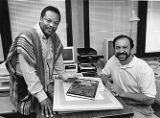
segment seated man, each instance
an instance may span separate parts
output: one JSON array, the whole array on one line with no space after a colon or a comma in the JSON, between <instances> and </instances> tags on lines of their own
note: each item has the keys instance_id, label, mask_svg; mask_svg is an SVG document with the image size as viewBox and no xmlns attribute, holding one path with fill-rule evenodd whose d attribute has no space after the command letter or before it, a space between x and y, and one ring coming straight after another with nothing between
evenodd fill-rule
<instances>
[{"instance_id":1,"label":"seated man","mask_svg":"<svg viewBox=\"0 0 160 118\"><path fill-rule=\"evenodd\" d=\"M113 45L115 53L115 55L111 57L102 70L101 74L102 78L102 81L108 86L109 85L110 87L112 91L113 91L123 99L134 112L134 114L133 118L158 118L154 113L154 112L151 106L154 102L156 94L156 90L154 74L153 70L152 70L146 62L138 58L131 53L134 46L133 41L131 38L125 35L118 35L113 41ZM110 85L108 80L112 81L113 83L112 85L110 82Z\"/></svg>"}]
</instances>

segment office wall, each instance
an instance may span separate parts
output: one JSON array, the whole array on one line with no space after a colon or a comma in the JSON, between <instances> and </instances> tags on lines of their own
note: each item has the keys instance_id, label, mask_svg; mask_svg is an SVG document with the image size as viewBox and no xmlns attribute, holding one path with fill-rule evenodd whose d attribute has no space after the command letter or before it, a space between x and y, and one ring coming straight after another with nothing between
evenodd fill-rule
<instances>
[{"instance_id":1,"label":"office wall","mask_svg":"<svg viewBox=\"0 0 160 118\"><path fill-rule=\"evenodd\" d=\"M130 25L128 21L129 18L131 14L131 8L133 7L137 14L137 8L138 4L137 1L132 2L131 0L89 0L90 4L89 8L90 14L90 25L90 39L91 47L95 48L98 52L98 54L103 54L103 42L105 39L109 39L114 37L119 34L123 33L124 34L128 34L130 29ZM75 48L75 53L77 56L76 49L76 48L80 47L84 47L84 36L83 17L83 0L71 0L72 18L73 44ZM133 37L135 45L136 48L137 25L136 23L133 27ZM27 23L27 20L26 22L23 23ZM37 14L39 13L38 11Z\"/></svg>"},{"instance_id":2,"label":"office wall","mask_svg":"<svg viewBox=\"0 0 160 118\"><path fill-rule=\"evenodd\" d=\"M77 61L77 48L83 48L84 46L84 35L83 20L83 0L71 0L72 14L72 28L73 34L72 32L73 36L73 44L75 48L75 58Z\"/></svg>"},{"instance_id":3,"label":"office wall","mask_svg":"<svg viewBox=\"0 0 160 118\"><path fill-rule=\"evenodd\" d=\"M137 15L138 1L130 0L89 0L89 4L90 18L89 20L90 24L90 46L98 51L98 54L104 54L103 46L104 40L111 39L112 39L118 35L120 34L124 34L129 35L130 30L131 26L130 22L128 21L131 15L132 9L134 9ZM132 32L132 37L134 41L135 46L133 52L134 53L136 52L137 28L137 23L133 23Z\"/></svg>"},{"instance_id":4,"label":"office wall","mask_svg":"<svg viewBox=\"0 0 160 118\"><path fill-rule=\"evenodd\" d=\"M10 10L10 14L12 34L12 39L14 40L15 37L21 32L26 30L35 25L39 20L40 13L42 8L44 8L44 6L51 5L57 6L60 10L62 18L62 20L59 27L58 28L57 33L59 34L60 38L61 39L64 46L68 45L67 44L66 34L64 30L66 26L65 20L66 15L64 9L65 11L64 4L64 0L56 1L41 2L31 1L21 1L11 0L13 1L9 1ZM84 47L83 25L83 0L71 0L72 20L72 26L73 44L75 48L75 57L77 57L77 48L80 47ZM36 2L36 6L35 4Z\"/></svg>"},{"instance_id":5,"label":"office wall","mask_svg":"<svg viewBox=\"0 0 160 118\"><path fill-rule=\"evenodd\" d=\"M98 54L104 54L104 44L103 46L104 40L110 39L109 40L114 38L115 37L120 34L124 34L129 35L131 28L131 24L129 21L129 19L131 15L132 9L133 11L134 9L137 16L138 8L138 1L136 0L89 0L89 17L90 43L90 47L91 47L97 50ZM71 0L72 10L72 20L73 40L73 45L76 47L84 47L84 34L83 15L83 0ZM133 53L136 53L137 37L137 24L135 21L132 26L132 39L133 37L135 47L134 48Z\"/></svg>"}]
</instances>

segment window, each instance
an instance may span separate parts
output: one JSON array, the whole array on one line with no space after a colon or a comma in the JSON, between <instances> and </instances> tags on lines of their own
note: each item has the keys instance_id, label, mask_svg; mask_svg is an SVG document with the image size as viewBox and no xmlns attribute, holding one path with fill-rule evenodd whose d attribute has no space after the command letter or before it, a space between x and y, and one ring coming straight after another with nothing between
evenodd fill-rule
<instances>
[{"instance_id":1,"label":"window","mask_svg":"<svg viewBox=\"0 0 160 118\"><path fill-rule=\"evenodd\" d=\"M41 10L45 7L49 5L52 5L58 7L61 13L61 15L62 19L57 31L58 34L64 46L71 46L73 45L72 34L72 21L71 4L71 0L0 0L0 18L1 16L0 25L0 30L2 43L4 54L4 59L6 59L11 44L15 37L20 33L30 28L36 24L39 20Z\"/></svg>"},{"instance_id":2,"label":"window","mask_svg":"<svg viewBox=\"0 0 160 118\"><path fill-rule=\"evenodd\" d=\"M159 37L160 29L160 21L159 23L160 17L160 1L139 1L139 10L138 15L139 13L140 22L138 22L138 26L137 49L137 56L142 57L148 57L159 56L160 54L160 41Z\"/></svg>"},{"instance_id":3,"label":"window","mask_svg":"<svg viewBox=\"0 0 160 118\"><path fill-rule=\"evenodd\" d=\"M43 8L50 5L53 6L57 7L60 11L61 15L61 21L58 27L57 31L56 31L60 38L63 45L66 46L67 46L67 40L66 23L66 13L65 4L65 0L51 0L53 1L47 0L39 1L33 0L29 1L31 0L20 1L22 0L8 0L9 11L11 26L12 38L13 38L12 40L20 33L31 28L32 27L38 22L40 18L40 14Z\"/></svg>"}]
</instances>

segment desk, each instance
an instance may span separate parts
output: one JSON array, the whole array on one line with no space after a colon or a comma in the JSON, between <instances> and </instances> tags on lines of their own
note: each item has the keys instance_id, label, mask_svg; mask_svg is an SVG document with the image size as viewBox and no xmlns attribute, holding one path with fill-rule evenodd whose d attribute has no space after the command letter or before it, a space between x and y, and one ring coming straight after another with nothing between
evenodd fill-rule
<instances>
[{"instance_id":1,"label":"desk","mask_svg":"<svg viewBox=\"0 0 160 118\"><path fill-rule=\"evenodd\" d=\"M124 109L118 110L108 110L92 111L86 111L78 112L66 113L56 114L54 118L130 118L130 116L133 116L133 113L131 109L128 109L127 105L125 104L121 98L117 97L117 99L121 102L124 107Z\"/></svg>"},{"instance_id":2,"label":"desk","mask_svg":"<svg viewBox=\"0 0 160 118\"><path fill-rule=\"evenodd\" d=\"M14 106L10 101L10 98L8 97L0 97L0 114L5 114L12 113L16 112L16 108Z\"/></svg>"},{"instance_id":3,"label":"desk","mask_svg":"<svg viewBox=\"0 0 160 118\"><path fill-rule=\"evenodd\" d=\"M56 116L53 118L130 118L130 116L133 116L133 112L129 109L128 109L126 105L121 98L117 97L117 99L121 102L124 107L124 109L118 110L109 110L93 111L87 111L79 112L67 113L57 114L53 115ZM0 105L1 107L0 112L0 116L6 116L8 118L13 118L14 115L14 118L23 118L23 117L16 113L16 109L14 107L11 103L9 99L9 97L0 97ZM31 118L33 118L32 116Z\"/></svg>"},{"instance_id":4,"label":"desk","mask_svg":"<svg viewBox=\"0 0 160 118\"><path fill-rule=\"evenodd\" d=\"M87 102L83 101L77 101L71 102L67 101L67 102L63 99L65 99L63 94L64 94L63 88L62 87L62 83L64 83L60 80L55 80L55 86L57 90L58 87L61 91L62 92L58 91L58 95L57 94L55 89L55 95L54 93L55 97L54 102L56 102L56 100L55 99L60 99L60 103L64 104L63 105L55 103L53 108L54 110L58 111L56 115L54 116L57 118L130 118L130 116L133 116L133 113L131 109L128 109L127 105L125 104L121 98L117 97L118 101L122 104L124 108L123 109L119 106L119 104L115 102L116 103L112 105L117 105L117 107L112 107L111 108L109 103L108 106L110 107L105 106L106 104L103 100L99 102L103 102L105 103L102 104L100 103L100 107L97 107L98 109L86 108L88 110L82 110L84 109L81 104L83 104L89 102L88 105L89 105L93 104L93 108L94 107L96 107L94 104L98 104L96 102L88 101ZM74 107L78 104L79 105L78 108ZM66 107L70 107L71 105L72 109ZM77 109L79 109L82 111L77 111ZM80 102L78 103L75 105L76 102ZM68 110L67 112L64 110ZM58 96L59 96L60 97L56 97ZM112 102L111 100L110 102ZM61 106L58 106L59 105ZM74 108L76 109L73 109Z\"/></svg>"},{"instance_id":5,"label":"desk","mask_svg":"<svg viewBox=\"0 0 160 118\"><path fill-rule=\"evenodd\" d=\"M28 117L24 116L17 112L17 111L14 105L11 103L10 98L9 96L5 97L0 97L0 117L3 116L1 117L8 118L36 118L34 113L33 113L29 116Z\"/></svg>"},{"instance_id":6,"label":"desk","mask_svg":"<svg viewBox=\"0 0 160 118\"><path fill-rule=\"evenodd\" d=\"M107 110L91 111L84 111L78 112L66 113L56 114L55 113L54 118L130 118L130 116L133 116L133 113L131 109L128 109L127 105L124 102L120 97L117 97L118 101L123 105L124 109L116 110ZM0 97L0 116L3 116L7 118L23 118L23 116L21 116L21 115L17 113L15 108L10 101L9 97ZM35 118L33 113L33 115L28 118ZM26 118L25 116L24 118Z\"/></svg>"},{"instance_id":7,"label":"desk","mask_svg":"<svg viewBox=\"0 0 160 118\"><path fill-rule=\"evenodd\" d=\"M69 113L55 114L55 117L53 118L130 118L130 116L133 116L133 112L129 109L128 109L126 105L121 98L117 97L117 98L121 103L124 107L124 109L118 110L109 110L93 111L89 111L77 112ZM15 108L14 107L11 103L9 99L9 97L0 97L0 116L4 116L8 118L24 118L17 113ZM29 117L32 118L34 117Z\"/></svg>"}]
</instances>

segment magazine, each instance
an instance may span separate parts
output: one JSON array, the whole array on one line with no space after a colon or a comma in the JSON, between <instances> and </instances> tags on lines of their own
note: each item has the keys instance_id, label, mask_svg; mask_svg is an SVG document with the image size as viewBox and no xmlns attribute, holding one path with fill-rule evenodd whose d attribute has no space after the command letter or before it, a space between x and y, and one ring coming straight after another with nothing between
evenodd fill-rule
<instances>
[{"instance_id":1,"label":"magazine","mask_svg":"<svg viewBox=\"0 0 160 118\"><path fill-rule=\"evenodd\" d=\"M70 88L68 90L66 94L66 95L70 96L77 97L81 98L94 100L96 95L97 90L99 82L95 80L83 79L78 79L76 80L72 83Z\"/></svg>"}]
</instances>

